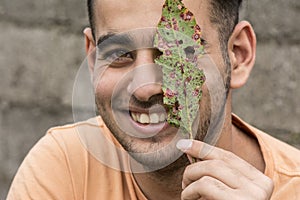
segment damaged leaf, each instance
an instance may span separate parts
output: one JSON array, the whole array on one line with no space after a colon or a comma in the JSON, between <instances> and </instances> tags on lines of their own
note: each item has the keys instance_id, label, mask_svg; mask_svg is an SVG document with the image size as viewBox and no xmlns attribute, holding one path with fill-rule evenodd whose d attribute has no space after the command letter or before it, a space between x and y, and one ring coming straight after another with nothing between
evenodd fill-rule
<instances>
[{"instance_id":1,"label":"damaged leaf","mask_svg":"<svg viewBox=\"0 0 300 200\"><path fill-rule=\"evenodd\" d=\"M202 96L202 92L201 88L205 81L205 76L202 70L198 68L197 64L200 56L204 54L204 48L201 41L201 30L195 19L193 13L186 8L182 2L182 0L166 0L166 1L163 7L161 20L158 24L157 31L155 38L154 46L162 52L162 55L155 59L155 63L162 67L163 77L163 83L162 88L164 93L164 97L163 101L168 110L168 115L167 119L168 123L182 129L192 137L192 125L197 115L199 107L199 102Z\"/></svg>"}]
</instances>

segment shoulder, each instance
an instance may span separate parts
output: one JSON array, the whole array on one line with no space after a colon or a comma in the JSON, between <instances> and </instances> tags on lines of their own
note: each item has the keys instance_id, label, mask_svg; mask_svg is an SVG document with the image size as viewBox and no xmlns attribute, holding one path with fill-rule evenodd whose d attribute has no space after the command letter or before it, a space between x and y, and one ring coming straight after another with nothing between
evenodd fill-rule
<instances>
[{"instance_id":1,"label":"shoulder","mask_svg":"<svg viewBox=\"0 0 300 200\"><path fill-rule=\"evenodd\" d=\"M52 137L59 139L59 138L62 139L65 137L76 137L78 133L80 133L81 130L88 130L99 129L99 128L104 126L104 124L101 118L102 117L96 117L88 120L70 124L65 124L67 125L53 127L48 130L46 134L46 136L49 135Z\"/></svg>"},{"instance_id":2,"label":"shoulder","mask_svg":"<svg viewBox=\"0 0 300 200\"><path fill-rule=\"evenodd\" d=\"M259 144L265 160L270 161L275 170L281 171L285 171L288 175L290 170L291 174L296 174L300 175L300 150L284 142L277 139L272 136L245 122L237 116L233 114L232 117L233 123L241 129L249 134L253 135L257 140Z\"/></svg>"},{"instance_id":3,"label":"shoulder","mask_svg":"<svg viewBox=\"0 0 300 200\"><path fill-rule=\"evenodd\" d=\"M273 180L274 184L274 190L273 194L272 199L300 199L300 150L285 143L254 127L246 123L236 116L233 115L233 122L249 134L252 134L257 140L264 158L265 164L265 174Z\"/></svg>"},{"instance_id":4,"label":"shoulder","mask_svg":"<svg viewBox=\"0 0 300 200\"><path fill-rule=\"evenodd\" d=\"M41 138L33 148L29 152L19 168L10 188L8 199L80 199L79 196L83 193L85 176L87 165L86 161L88 156L85 149L82 145L78 135L80 127L96 127L95 120L96 119L74 124L51 128L44 137Z\"/></svg>"},{"instance_id":5,"label":"shoulder","mask_svg":"<svg viewBox=\"0 0 300 200\"><path fill-rule=\"evenodd\" d=\"M290 145L271 136L262 131L257 129L258 128L251 127L251 128L255 134L261 146L266 152L269 156L271 156L274 163L274 166L275 170L288 176L298 176L300 179L300 150Z\"/></svg>"},{"instance_id":6,"label":"shoulder","mask_svg":"<svg viewBox=\"0 0 300 200\"><path fill-rule=\"evenodd\" d=\"M263 145L263 151L265 155L266 169L265 174L271 177L274 182L274 190L273 194L272 199L300 199L300 151L297 149L257 129L253 128L256 134L261 146Z\"/></svg>"},{"instance_id":7,"label":"shoulder","mask_svg":"<svg viewBox=\"0 0 300 200\"><path fill-rule=\"evenodd\" d=\"M45 136L46 137L51 138L56 141L59 146L65 150L68 150L64 147L66 147L66 145L79 145L80 143L79 138L78 138L80 133L90 131L94 131L99 130L104 125L100 117L96 117L85 121L69 124L65 124L67 125L53 127L48 130Z\"/></svg>"},{"instance_id":8,"label":"shoulder","mask_svg":"<svg viewBox=\"0 0 300 200\"><path fill-rule=\"evenodd\" d=\"M96 199L123 199L123 194L120 194L118 190L120 186L127 187L124 183L128 184L132 187L132 176L128 173L122 173L129 171L127 152L121 147L103 122L101 117L97 117L81 122L52 128L47 132L46 137L52 137L56 143L66 161L70 175L71 175L75 194L79 195L85 193L91 195ZM87 191L82 191L85 187Z\"/></svg>"}]
</instances>

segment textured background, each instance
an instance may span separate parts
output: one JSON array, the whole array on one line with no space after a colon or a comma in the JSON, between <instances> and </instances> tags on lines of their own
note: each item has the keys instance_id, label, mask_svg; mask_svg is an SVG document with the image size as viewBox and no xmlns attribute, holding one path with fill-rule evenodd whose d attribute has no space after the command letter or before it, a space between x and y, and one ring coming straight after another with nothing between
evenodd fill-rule
<instances>
[{"instance_id":1,"label":"textured background","mask_svg":"<svg viewBox=\"0 0 300 200\"><path fill-rule=\"evenodd\" d=\"M49 127L73 121L71 103L71 97L74 78L79 67L84 58L84 42L81 32L87 24L87 20L84 0L1 0L0 9L0 67L0 199L4 199L13 176L24 157L32 146L45 132ZM299 101L300 97L299 82L300 69L298 65L300 58L299 18L300 0L288 0L284 1L276 0L251 0L244 3L243 16L253 24L258 37L257 63L249 82L244 88L234 92L234 111L247 121L277 137L299 148L300 144L300 110Z\"/></svg>"}]
</instances>

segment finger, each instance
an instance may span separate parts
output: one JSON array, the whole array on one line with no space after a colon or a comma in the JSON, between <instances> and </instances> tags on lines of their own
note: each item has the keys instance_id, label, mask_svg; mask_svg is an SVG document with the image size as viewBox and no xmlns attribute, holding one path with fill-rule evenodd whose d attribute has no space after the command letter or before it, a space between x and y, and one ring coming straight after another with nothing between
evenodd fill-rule
<instances>
[{"instance_id":1,"label":"finger","mask_svg":"<svg viewBox=\"0 0 300 200\"><path fill-rule=\"evenodd\" d=\"M223 150L216 147L212 146L200 141L195 140L183 139L181 140L179 140L176 146L179 149L191 156L197 158L204 160L221 159L221 155Z\"/></svg>"},{"instance_id":2,"label":"finger","mask_svg":"<svg viewBox=\"0 0 300 200\"><path fill-rule=\"evenodd\" d=\"M201 198L208 199L219 199L217 200L226 199L233 199L234 191L223 183L218 180L208 176L205 176L200 179L194 182L184 189L182 193L181 199L184 200L197 200Z\"/></svg>"},{"instance_id":3,"label":"finger","mask_svg":"<svg viewBox=\"0 0 300 200\"><path fill-rule=\"evenodd\" d=\"M255 168L247 162L231 152L222 149L217 147L212 146L203 142L195 140L189 140L181 139L177 144L177 148L178 148L187 154L193 157L198 158L202 160L222 160L227 163L234 167L238 168L245 169L244 171L247 173ZM253 171L257 171L259 170L255 170Z\"/></svg>"},{"instance_id":4,"label":"finger","mask_svg":"<svg viewBox=\"0 0 300 200\"><path fill-rule=\"evenodd\" d=\"M256 183L258 186L266 189L269 188L272 183L271 179L270 179L250 164L234 154L232 152L226 151L220 148L215 147L197 140L179 140L177 144L177 148L178 148L189 155L193 157L198 158L202 160L222 160L226 163L233 168L237 169L245 176L250 180Z\"/></svg>"},{"instance_id":5,"label":"finger","mask_svg":"<svg viewBox=\"0 0 300 200\"><path fill-rule=\"evenodd\" d=\"M192 164L187 167L186 168L183 175L182 185L183 189L193 182L205 176L209 176L214 178L222 182L228 186L233 189L236 189L244 185L248 185L250 184L250 180L243 175L242 175L240 171L235 169L231 168L228 164L221 160L209 160L207 161L203 161Z\"/></svg>"}]
</instances>

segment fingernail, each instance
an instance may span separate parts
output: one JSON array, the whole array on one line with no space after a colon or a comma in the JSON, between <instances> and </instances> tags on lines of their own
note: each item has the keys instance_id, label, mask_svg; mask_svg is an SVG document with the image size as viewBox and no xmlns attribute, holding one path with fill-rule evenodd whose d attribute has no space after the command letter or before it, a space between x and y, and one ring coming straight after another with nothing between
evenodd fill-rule
<instances>
[{"instance_id":1,"label":"fingernail","mask_svg":"<svg viewBox=\"0 0 300 200\"><path fill-rule=\"evenodd\" d=\"M176 145L177 148L183 151L185 151L189 150L192 146L192 140L186 139L182 139L178 141Z\"/></svg>"}]
</instances>

